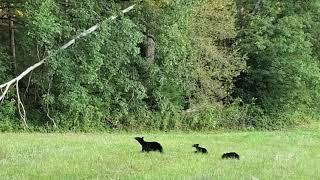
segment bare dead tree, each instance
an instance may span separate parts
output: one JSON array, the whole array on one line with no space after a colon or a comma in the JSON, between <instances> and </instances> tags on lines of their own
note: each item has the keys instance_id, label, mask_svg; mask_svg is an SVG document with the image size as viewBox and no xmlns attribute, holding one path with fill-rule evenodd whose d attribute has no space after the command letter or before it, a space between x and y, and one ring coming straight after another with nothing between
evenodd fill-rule
<instances>
[{"instance_id":1,"label":"bare dead tree","mask_svg":"<svg viewBox=\"0 0 320 180\"><path fill-rule=\"evenodd\" d=\"M109 20L113 20L117 18L118 16L119 15L114 15L110 17L99 23L95 25L78 35L74 38L49 55L48 56L37 63L31 66L24 71L19 75L16 77L5 83L0 85L1 94L0 98L0 102L3 101L3 100L8 92L10 87L14 85L16 86L16 91L18 99L18 109L20 116L23 121L25 126L27 127L26 116L26 112L22 102L21 102L18 83L22 79L31 72L43 64L51 57L75 43L76 40L81 38L90 34L96 30L100 27L102 23L104 23ZM121 11L122 13L126 13L132 10L136 5L135 3L127 8Z\"/></svg>"}]
</instances>

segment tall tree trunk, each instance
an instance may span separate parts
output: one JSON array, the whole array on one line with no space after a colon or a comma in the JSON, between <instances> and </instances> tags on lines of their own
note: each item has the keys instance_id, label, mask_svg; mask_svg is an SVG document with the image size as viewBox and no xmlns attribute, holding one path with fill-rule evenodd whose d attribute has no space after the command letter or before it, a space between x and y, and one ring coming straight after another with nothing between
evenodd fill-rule
<instances>
[{"instance_id":1,"label":"tall tree trunk","mask_svg":"<svg viewBox=\"0 0 320 180\"><path fill-rule=\"evenodd\" d=\"M18 72L17 71L16 52L15 35L14 21L13 17L8 16L9 24L9 30L10 42L11 56L13 67L13 72L14 76L17 76ZM16 88L17 92L16 101L16 106L18 113L22 114L21 113L21 108L19 103L22 102L20 98L19 93L18 83L17 81ZM26 126L25 119L25 115L23 119L25 124Z\"/></svg>"},{"instance_id":2,"label":"tall tree trunk","mask_svg":"<svg viewBox=\"0 0 320 180\"><path fill-rule=\"evenodd\" d=\"M12 61L13 66L14 70L14 76L18 75L17 74L17 67L16 56L16 52L15 35L14 22L12 17L10 17L9 20L9 27L10 41L10 45Z\"/></svg>"},{"instance_id":3,"label":"tall tree trunk","mask_svg":"<svg viewBox=\"0 0 320 180\"><path fill-rule=\"evenodd\" d=\"M153 63L154 63L155 55L155 45L156 45L154 40L154 36L148 33L145 38L146 52L146 56L147 60Z\"/></svg>"},{"instance_id":4,"label":"tall tree trunk","mask_svg":"<svg viewBox=\"0 0 320 180\"><path fill-rule=\"evenodd\" d=\"M141 57L147 58L146 59L146 60L152 63L154 63L155 57L155 49L156 43L152 34L148 33L146 33L144 37L144 38L143 42L139 44L140 49L140 53Z\"/></svg>"}]
</instances>

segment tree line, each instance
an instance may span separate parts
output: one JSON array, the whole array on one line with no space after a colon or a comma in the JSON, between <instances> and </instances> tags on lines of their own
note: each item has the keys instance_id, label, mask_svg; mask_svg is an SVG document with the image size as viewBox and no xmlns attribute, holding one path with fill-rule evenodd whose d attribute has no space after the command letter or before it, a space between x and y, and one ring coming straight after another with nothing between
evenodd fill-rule
<instances>
[{"instance_id":1,"label":"tree line","mask_svg":"<svg viewBox=\"0 0 320 180\"><path fill-rule=\"evenodd\" d=\"M320 109L320 30L320 2L316 0L279 1L271 0L162 0L127 1L113 0L106 1L90 0L33 0L19 1L0 1L0 84L10 81L30 67L44 59L43 64L9 86L1 86L1 93L6 92L0 104L0 131L14 131L22 129L53 131L93 131L110 129L197 130L211 130L219 128L254 128L275 129L305 123L319 119ZM88 35L78 38L67 48L57 51L63 45L95 24L100 28ZM125 14L120 11L133 5L135 7Z\"/></svg>"}]
</instances>

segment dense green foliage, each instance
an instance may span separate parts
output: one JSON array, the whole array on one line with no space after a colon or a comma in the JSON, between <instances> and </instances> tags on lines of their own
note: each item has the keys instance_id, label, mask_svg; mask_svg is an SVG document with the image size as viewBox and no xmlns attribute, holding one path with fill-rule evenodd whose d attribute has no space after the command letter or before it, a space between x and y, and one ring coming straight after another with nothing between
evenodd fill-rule
<instances>
[{"instance_id":1,"label":"dense green foliage","mask_svg":"<svg viewBox=\"0 0 320 180\"><path fill-rule=\"evenodd\" d=\"M124 129L191 129L240 128L250 127L261 128L276 128L319 119L320 105L320 35L318 30L320 26L319 14L319 2L313 0L293 2L289 1L217 0L146 0L138 3L134 10L126 14L119 14L120 10L136 2L86 0L72 1L42 0L29 0L22 2L0 3L1 24L8 30L9 22L6 18L14 17L16 58L12 57L12 47L8 46L12 40L11 34L0 29L0 83L7 81L33 64L50 55L46 63L19 82L20 95L27 112L27 123L33 128L53 130L56 124L59 130L91 131L111 128ZM16 95L13 87L0 106L0 130L20 129L19 116L16 109ZM102 22L100 29L92 34L77 40L75 44L67 49L53 54L54 51L73 37L93 25ZM155 58L152 62L142 55L141 45L146 35L151 35L155 43ZM119 15L118 19L103 21L108 17L115 14Z\"/></svg>"},{"instance_id":2,"label":"dense green foliage","mask_svg":"<svg viewBox=\"0 0 320 180\"><path fill-rule=\"evenodd\" d=\"M319 58L312 53L319 42L315 42L313 31L318 22L316 21L317 13L311 13L316 12L317 8L315 1L288 1L283 2L273 1L260 1L260 4L254 1L239 1L239 17L240 31L239 35L241 50L247 55L249 70L239 81L239 88L243 98L247 102L253 101L262 109L262 113L269 115L272 119L267 126L272 124L276 126L286 125L310 118L314 115L319 115L319 95L320 83Z\"/></svg>"}]
</instances>

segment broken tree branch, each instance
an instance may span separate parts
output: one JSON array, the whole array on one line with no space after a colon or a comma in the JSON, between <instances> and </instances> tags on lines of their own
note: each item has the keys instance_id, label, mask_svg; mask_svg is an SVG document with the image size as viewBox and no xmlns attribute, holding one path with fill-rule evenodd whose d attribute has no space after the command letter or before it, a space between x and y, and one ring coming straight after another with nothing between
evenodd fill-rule
<instances>
[{"instance_id":1,"label":"broken tree branch","mask_svg":"<svg viewBox=\"0 0 320 180\"><path fill-rule=\"evenodd\" d=\"M26 121L26 115L25 110L20 98L18 86L18 82L32 71L34 70L43 64L48 59L56 54L62 50L63 50L75 43L75 40L88 35L98 29L105 21L117 19L118 15L114 15L110 17L99 23L95 25L78 35L55 51L51 53L45 58L37 63L31 66L24 71L18 76L11 80L5 83L0 85L0 89L2 93L0 97L0 101L2 101L5 97L8 92L9 88L13 85L16 84L18 101L18 107L19 113L21 117L24 122L25 126L27 126ZM121 11L122 13L126 13L132 10L136 5L135 3L127 8Z\"/></svg>"}]
</instances>

